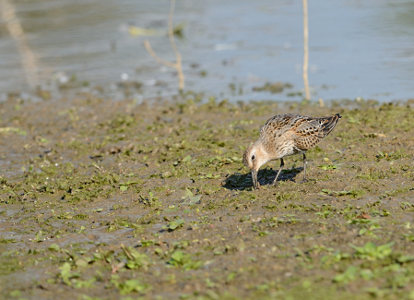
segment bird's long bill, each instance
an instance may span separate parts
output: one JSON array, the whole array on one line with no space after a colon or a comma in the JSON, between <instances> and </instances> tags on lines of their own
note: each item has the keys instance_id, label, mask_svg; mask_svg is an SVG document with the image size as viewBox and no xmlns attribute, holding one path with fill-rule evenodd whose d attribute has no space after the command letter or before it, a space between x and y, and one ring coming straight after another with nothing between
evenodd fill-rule
<instances>
[{"instance_id":1,"label":"bird's long bill","mask_svg":"<svg viewBox=\"0 0 414 300\"><path fill-rule=\"evenodd\" d=\"M251 170L251 174L254 188L258 189L259 187L259 185L257 177L257 171L255 170Z\"/></svg>"}]
</instances>

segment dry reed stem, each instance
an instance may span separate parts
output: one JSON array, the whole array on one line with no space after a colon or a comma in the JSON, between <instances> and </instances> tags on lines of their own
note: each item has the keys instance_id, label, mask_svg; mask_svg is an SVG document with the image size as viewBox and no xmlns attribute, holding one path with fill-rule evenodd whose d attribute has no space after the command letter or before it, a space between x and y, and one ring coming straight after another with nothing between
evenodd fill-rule
<instances>
[{"instance_id":1,"label":"dry reed stem","mask_svg":"<svg viewBox=\"0 0 414 300\"><path fill-rule=\"evenodd\" d=\"M178 75L179 83L179 89L183 91L185 83L185 78L183 73L182 64L182 57L176 46L174 34L173 29L173 20L175 5L175 0L170 0L170 8L168 26L168 33L170 44L176 57L176 62L174 63L165 60L161 58L156 54L152 48L150 43L148 40L144 40L144 46L147 51L157 62L166 66L172 68L176 69Z\"/></svg>"},{"instance_id":2,"label":"dry reed stem","mask_svg":"<svg viewBox=\"0 0 414 300\"><path fill-rule=\"evenodd\" d=\"M303 72L303 76L305 91L305 98L306 100L310 100L310 94L308 76L308 62L309 58L308 41L309 37L308 32L308 7L307 0L303 0L303 14L304 34L304 55Z\"/></svg>"},{"instance_id":3,"label":"dry reed stem","mask_svg":"<svg viewBox=\"0 0 414 300\"><path fill-rule=\"evenodd\" d=\"M15 9L12 3L8 0L0 0L0 14L6 25L11 37L16 41L17 45L22 61L23 68L26 76L26 80L31 87L37 86L38 80L37 72L38 66L37 59L35 55L28 44L24 31L19 20L16 15Z\"/></svg>"},{"instance_id":4,"label":"dry reed stem","mask_svg":"<svg viewBox=\"0 0 414 300\"><path fill-rule=\"evenodd\" d=\"M319 98L319 106L321 107L325 107L325 106L324 102L322 98Z\"/></svg>"},{"instance_id":5,"label":"dry reed stem","mask_svg":"<svg viewBox=\"0 0 414 300\"><path fill-rule=\"evenodd\" d=\"M148 40L144 40L144 46L147 51L159 64L163 64L164 65L172 68L176 68L176 64L174 63L172 63L163 59L158 56L157 55L152 48L150 43Z\"/></svg>"}]
</instances>

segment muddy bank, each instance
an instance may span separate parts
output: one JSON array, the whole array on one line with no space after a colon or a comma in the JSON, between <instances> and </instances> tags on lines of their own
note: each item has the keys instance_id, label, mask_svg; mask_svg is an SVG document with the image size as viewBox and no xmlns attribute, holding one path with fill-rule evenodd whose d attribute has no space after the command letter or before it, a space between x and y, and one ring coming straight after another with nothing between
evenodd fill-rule
<instances>
[{"instance_id":1,"label":"muddy bank","mask_svg":"<svg viewBox=\"0 0 414 300\"><path fill-rule=\"evenodd\" d=\"M414 139L414 111L412 102L397 104L378 104L373 101L335 101L322 109L314 104L257 102L233 104L189 93L171 101L159 100L152 104L129 101L114 102L85 95L62 101L24 102L13 99L0 104L0 294L9 299L54 299L58 293L63 298L89 299L146 298L176 299L297 298L326 299L335 295L335 299L383 297L391 299L409 299L414 296L414 246L413 215L414 173L413 168ZM262 190L252 190L250 174L241 162L241 154L249 143L257 138L258 128L271 114L294 111L318 116L340 113L343 117L331 135L308 153L310 182L301 183L302 165L300 156L288 157L277 188L270 185L279 163L268 164L259 174Z\"/></svg>"}]
</instances>

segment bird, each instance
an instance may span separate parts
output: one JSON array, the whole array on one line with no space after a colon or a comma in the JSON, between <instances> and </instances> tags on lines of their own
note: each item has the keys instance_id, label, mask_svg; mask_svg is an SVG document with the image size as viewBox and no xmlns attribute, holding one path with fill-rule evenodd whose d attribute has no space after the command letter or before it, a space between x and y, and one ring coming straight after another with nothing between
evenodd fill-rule
<instances>
[{"instance_id":1,"label":"bird","mask_svg":"<svg viewBox=\"0 0 414 300\"><path fill-rule=\"evenodd\" d=\"M280 167L273 181L273 185L277 185L277 180L284 166L284 157L301 153L303 156L303 168L304 172L303 181L306 181L306 167L307 165L306 152L317 144L333 130L341 117L341 115L337 114L327 117L314 117L295 114L277 114L267 120L260 130L260 135L257 141L250 145L243 154L243 163L250 169L254 188L259 190L260 184L257 178L257 174L260 167L270 161L280 159Z\"/></svg>"}]
</instances>

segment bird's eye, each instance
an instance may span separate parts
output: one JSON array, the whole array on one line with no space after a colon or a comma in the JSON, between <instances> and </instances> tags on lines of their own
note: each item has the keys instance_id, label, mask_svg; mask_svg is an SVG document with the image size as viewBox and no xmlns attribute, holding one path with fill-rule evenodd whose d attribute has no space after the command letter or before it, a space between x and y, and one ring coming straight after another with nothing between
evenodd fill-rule
<instances>
[{"instance_id":1,"label":"bird's eye","mask_svg":"<svg viewBox=\"0 0 414 300\"><path fill-rule=\"evenodd\" d=\"M255 159L255 155L252 155L251 159L254 160Z\"/></svg>"}]
</instances>

